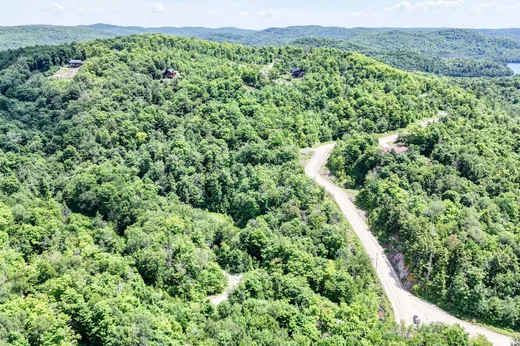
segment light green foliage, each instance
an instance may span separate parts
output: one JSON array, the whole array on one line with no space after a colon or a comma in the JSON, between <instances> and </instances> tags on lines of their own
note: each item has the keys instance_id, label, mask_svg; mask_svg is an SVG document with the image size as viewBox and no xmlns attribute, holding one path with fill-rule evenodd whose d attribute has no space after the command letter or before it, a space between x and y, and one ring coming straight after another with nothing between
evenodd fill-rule
<instances>
[{"instance_id":1,"label":"light green foliage","mask_svg":"<svg viewBox=\"0 0 520 346\"><path fill-rule=\"evenodd\" d=\"M364 183L367 173L375 167L375 161L374 157L377 153L376 142L372 136L367 134L356 134L351 135L346 135L343 141L340 142L328 161L328 166L334 175L347 186L354 187Z\"/></svg>"},{"instance_id":2,"label":"light green foliage","mask_svg":"<svg viewBox=\"0 0 520 346\"><path fill-rule=\"evenodd\" d=\"M357 143L354 136L346 138L333 155L330 166L341 177L347 177L363 184L357 203L369 211L372 228L391 246L392 251L404 253L407 265L414 275L417 292L433 300L447 305L467 315L479 318L494 325L516 329L520 329L520 286L520 255L517 248L520 220L520 180L518 143L520 128L516 114L518 106L513 101L519 94L518 79L491 81L485 80L459 82L482 96L479 106L474 102L452 109L449 117L426 128L414 127L403 139L412 149L403 155L387 154L377 150L374 145L358 150L344 150ZM361 171L362 180L357 180L358 172L356 162L371 162L369 170Z\"/></svg>"},{"instance_id":3,"label":"light green foliage","mask_svg":"<svg viewBox=\"0 0 520 346\"><path fill-rule=\"evenodd\" d=\"M157 35L146 35L52 47L40 47L0 53L0 342L21 345L333 345L405 345L411 338L399 332L368 259L334 203L306 176L299 162L299 149L322 141L339 138L347 131L394 130L466 99L461 90L438 80L398 71L358 54L320 48L309 55L294 47L253 48ZM222 269L235 274L245 273L244 279L226 302L215 308L205 298L223 291L226 281ZM44 76L72 57L87 60L74 79L60 82ZM293 81L287 74L292 66L301 66L308 72L303 80ZM459 341L470 342L467 335L446 326L440 338L448 340L453 332ZM182 73L176 80L161 81L160 72L170 66ZM258 74L277 57L268 77ZM468 214L468 225L474 225L473 214ZM510 201L505 195L503 204L509 208Z\"/></svg>"},{"instance_id":4,"label":"light green foliage","mask_svg":"<svg viewBox=\"0 0 520 346\"><path fill-rule=\"evenodd\" d=\"M480 30L468 29L419 29L351 28L308 26L296 26L285 28L271 28L259 31L230 28L211 29L196 27L177 28L171 27L153 28L131 27L123 27L101 24L79 27L61 27L45 25L34 25L0 28L0 50L31 46L37 44L59 44L143 33L161 33L175 36L201 38L213 41L235 43L257 46L274 45L290 45L303 47L307 49L325 47L360 52L397 68L412 71L418 71L458 77L499 76L510 76L514 72L506 66L505 61L516 61L520 59L519 29ZM245 83L252 86L260 86L263 82L258 71L244 69L242 75Z\"/></svg>"}]
</instances>

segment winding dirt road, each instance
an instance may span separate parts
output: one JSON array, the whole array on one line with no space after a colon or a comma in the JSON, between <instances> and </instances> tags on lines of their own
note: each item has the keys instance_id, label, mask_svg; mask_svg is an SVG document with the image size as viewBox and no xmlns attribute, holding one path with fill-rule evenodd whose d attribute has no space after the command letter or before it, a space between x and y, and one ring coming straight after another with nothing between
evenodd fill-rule
<instances>
[{"instance_id":1,"label":"winding dirt road","mask_svg":"<svg viewBox=\"0 0 520 346\"><path fill-rule=\"evenodd\" d=\"M487 337L495 346L509 346L511 341L509 337L497 333L485 328L463 321L452 316L437 307L414 296L404 289L396 274L388 260L383 249L378 242L363 219L359 216L356 208L349 198L345 191L328 180L320 174L321 169L325 164L331 152L335 146L335 142L316 148L311 159L307 164L305 168L306 173L334 197L341 210L348 220L370 257L377 274L392 305L396 321L403 321L410 326L414 315L418 315L423 323L434 322L440 322L452 325L457 324L461 325L473 336L481 334Z\"/></svg>"},{"instance_id":2,"label":"winding dirt road","mask_svg":"<svg viewBox=\"0 0 520 346\"><path fill-rule=\"evenodd\" d=\"M381 137L378 140L380 147L383 148L389 149L393 147L397 141L399 137L399 134L394 133L387 136ZM425 127L436 122L441 118L438 117L424 120L419 124L423 127ZM445 112L441 112L440 111L439 116L445 116L446 114Z\"/></svg>"}]
</instances>

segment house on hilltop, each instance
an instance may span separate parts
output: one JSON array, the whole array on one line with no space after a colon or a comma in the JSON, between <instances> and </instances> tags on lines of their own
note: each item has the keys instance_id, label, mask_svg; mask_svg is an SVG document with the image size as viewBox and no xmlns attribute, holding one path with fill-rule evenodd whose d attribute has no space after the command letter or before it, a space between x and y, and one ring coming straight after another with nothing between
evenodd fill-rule
<instances>
[{"instance_id":1,"label":"house on hilltop","mask_svg":"<svg viewBox=\"0 0 520 346\"><path fill-rule=\"evenodd\" d=\"M81 67L84 63L82 60L78 60L74 59L69 61L69 67L72 68L77 68Z\"/></svg>"},{"instance_id":2,"label":"house on hilltop","mask_svg":"<svg viewBox=\"0 0 520 346\"><path fill-rule=\"evenodd\" d=\"M294 78L303 78L305 74L304 70L300 68L292 68L291 71L291 76Z\"/></svg>"},{"instance_id":3,"label":"house on hilltop","mask_svg":"<svg viewBox=\"0 0 520 346\"><path fill-rule=\"evenodd\" d=\"M172 68L168 69L166 69L166 70L162 72L162 77L165 79L173 79L179 76L180 76L180 74Z\"/></svg>"}]
</instances>

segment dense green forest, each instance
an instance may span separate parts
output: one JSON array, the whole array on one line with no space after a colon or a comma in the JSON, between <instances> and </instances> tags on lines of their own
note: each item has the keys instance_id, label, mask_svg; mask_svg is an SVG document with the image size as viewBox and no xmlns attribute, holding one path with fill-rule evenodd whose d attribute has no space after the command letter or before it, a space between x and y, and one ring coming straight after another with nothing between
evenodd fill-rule
<instances>
[{"instance_id":1,"label":"dense green forest","mask_svg":"<svg viewBox=\"0 0 520 346\"><path fill-rule=\"evenodd\" d=\"M488 57L484 59L466 58L444 58L435 54L433 49L429 54L418 52L412 44L409 48L381 49L375 46L370 47L341 40L322 38L303 38L290 42L290 44L307 49L320 48L335 48L347 51L354 51L359 52L399 69L424 72L454 77L479 77L483 76L492 77L498 77L509 76L513 74L512 70L504 63Z\"/></svg>"},{"instance_id":2,"label":"dense green forest","mask_svg":"<svg viewBox=\"0 0 520 346\"><path fill-rule=\"evenodd\" d=\"M510 39L518 41L520 41L520 29L516 28L511 28L507 29L480 29L476 31L478 31L485 34L490 36L495 37Z\"/></svg>"},{"instance_id":3,"label":"dense green forest","mask_svg":"<svg viewBox=\"0 0 520 346\"><path fill-rule=\"evenodd\" d=\"M25 25L27 26L4 27L0 26L0 50L15 49L29 46L40 45L56 45L82 41L87 41L99 38L108 38L116 36L115 34L94 29L95 28L77 27L54 26L48 25Z\"/></svg>"},{"instance_id":4,"label":"dense green forest","mask_svg":"<svg viewBox=\"0 0 520 346\"><path fill-rule=\"evenodd\" d=\"M212 41L259 46L277 45L281 46L290 45L332 48L360 52L397 68L412 71L426 72L455 77L507 76L512 75L513 71L506 66L505 62L520 61L520 41L517 29L501 30L444 29L415 29L355 28L351 29L335 27L305 26L297 26L285 28L271 28L259 31L230 28L211 29L198 27L175 28L171 27L150 28L134 27L123 27L103 24L76 27L36 26L0 27L0 50L18 48L38 44L61 44L94 39L143 33L159 33L177 36L198 38Z\"/></svg>"},{"instance_id":5,"label":"dense green forest","mask_svg":"<svg viewBox=\"0 0 520 346\"><path fill-rule=\"evenodd\" d=\"M382 153L372 135L352 132L346 135L329 162L329 167L345 185L362 187L356 202L371 213L369 218L372 228L386 244L389 252L404 254L407 266L412 274L407 280L418 293L438 303L491 324L520 330L520 253L518 249L520 224L520 173L518 163L520 159L520 78L478 79L452 81L472 92L477 97L462 108L449 110L449 116L426 128L413 127L399 140L410 147L409 152L401 155Z\"/></svg>"},{"instance_id":6,"label":"dense green forest","mask_svg":"<svg viewBox=\"0 0 520 346\"><path fill-rule=\"evenodd\" d=\"M334 202L305 175L299 161L299 148L341 137L346 131L377 132L395 130L446 108L478 109L475 97L434 77L425 77L399 71L359 54L330 49L316 49L310 54L293 47L255 48L158 35L144 35L68 45L30 48L0 53L0 343L12 345L276 345L490 345L482 338L471 340L459 326L427 325L411 329L397 325L368 259ZM229 300L215 307L205 297L222 291L226 283L222 270L246 275ZM50 79L50 75L70 58L81 58L87 62L73 79ZM161 80L160 71L167 67L174 67L183 76L174 80ZM294 66L300 66L307 71L305 79L292 80L287 71ZM265 69L276 58L272 71Z\"/></svg>"}]
</instances>

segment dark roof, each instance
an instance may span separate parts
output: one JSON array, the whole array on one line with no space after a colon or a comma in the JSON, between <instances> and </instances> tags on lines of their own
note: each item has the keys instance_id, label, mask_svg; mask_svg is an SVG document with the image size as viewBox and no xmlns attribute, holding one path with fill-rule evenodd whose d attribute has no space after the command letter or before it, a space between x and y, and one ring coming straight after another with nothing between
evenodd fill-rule
<instances>
[{"instance_id":1,"label":"dark roof","mask_svg":"<svg viewBox=\"0 0 520 346\"><path fill-rule=\"evenodd\" d=\"M291 71L291 73L302 72L304 71L300 68L292 68Z\"/></svg>"},{"instance_id":2,"label":"dark roof","mask_svg":"<svg viewBox=\"0 0 520 346\"><path fill-rule=\"evenodd\" d=\"M167 72L171 73L175 73L176 71L175 70L171 68L172 69L167 69L164 71L163 72L163 73L167 73Z\"/></svg>"},{"instance_id":3,"label":"dark roof","mask_svg":"<svg viewBox=\"0 0 520 346\"><path fill-rule=\"evenodd\" d=\"M73 60L75 59L69 61L70 64L80 64L84 62L81 60Z\"/></svg>"}]
</instances>

